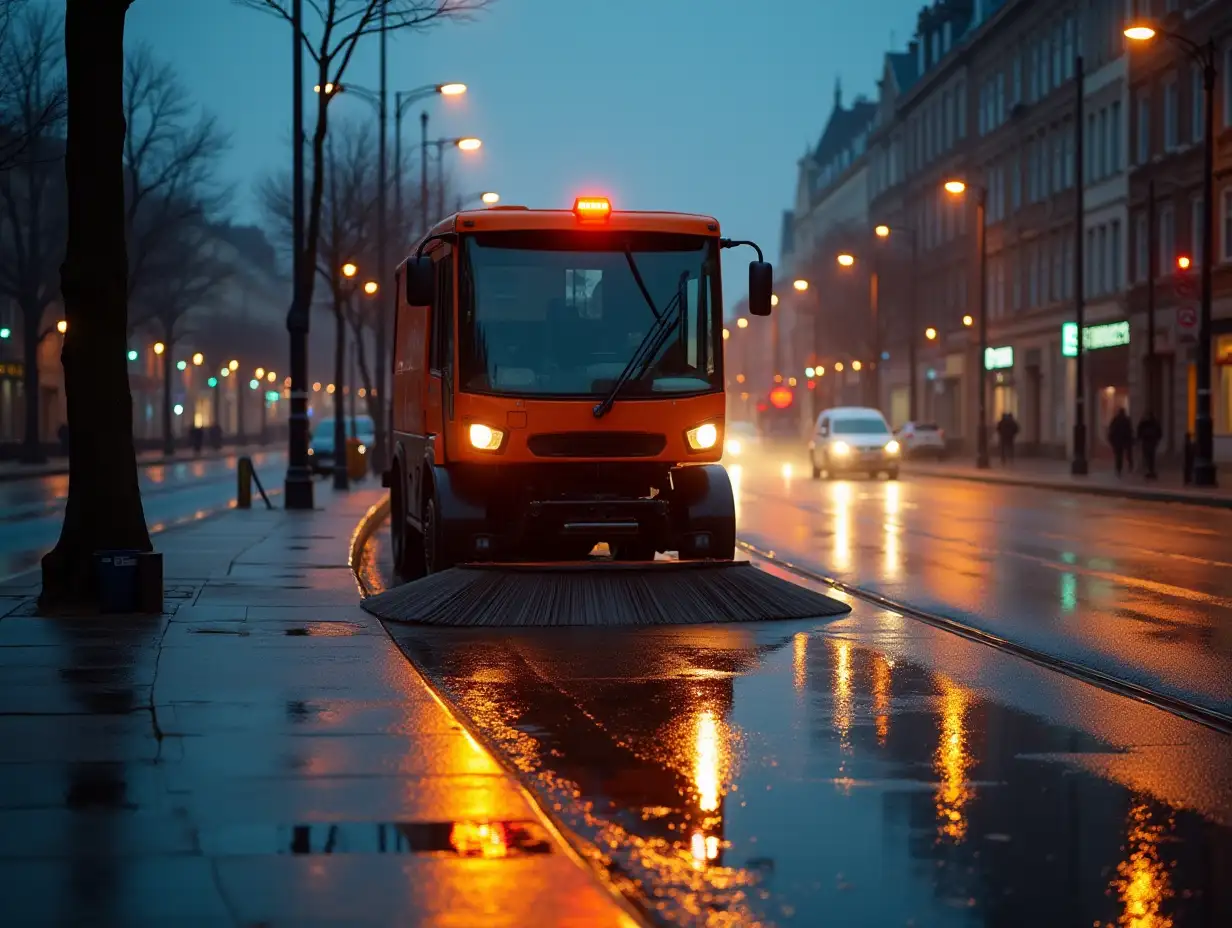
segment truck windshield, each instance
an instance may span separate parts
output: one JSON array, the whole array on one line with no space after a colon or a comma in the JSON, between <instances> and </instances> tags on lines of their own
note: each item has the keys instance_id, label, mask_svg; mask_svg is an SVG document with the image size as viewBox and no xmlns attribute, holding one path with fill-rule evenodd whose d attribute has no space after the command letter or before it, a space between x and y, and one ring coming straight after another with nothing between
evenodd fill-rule
<instances>
[{"instance_id":1,"label":"truck windshield","mask_svg":"<svg viewBox=\"0 0 1232 928\"><path fill-rule=\"evenodd\" d=\"M721 387L717 274L717 240L691 235L533 232L479 234L464 239L459 308L460 389L467 392L524 395L590 397L606 395L647 336L657 317L670 311L674 319L663 319L670 332L656 352L634 370L619 395L625 398L712 392Z\"/></svg>"}]
</instances>

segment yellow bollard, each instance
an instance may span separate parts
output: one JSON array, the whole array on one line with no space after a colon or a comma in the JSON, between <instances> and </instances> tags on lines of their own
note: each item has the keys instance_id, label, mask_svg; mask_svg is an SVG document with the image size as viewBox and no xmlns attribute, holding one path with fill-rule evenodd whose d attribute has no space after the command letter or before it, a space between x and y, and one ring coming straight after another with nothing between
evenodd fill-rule
<instances>
[{"instance_id":1,"label":"yellow bollard","mask_svg":"<svg viewBox=\"0 0 1232 928\"><path fill-rule=\"evenodd\" d=\"M361 480L366 476L368 467L368 449L357 437L349 437L346 442L346 455L348 478L354 481Z\"/></svg>"}]
</instances>

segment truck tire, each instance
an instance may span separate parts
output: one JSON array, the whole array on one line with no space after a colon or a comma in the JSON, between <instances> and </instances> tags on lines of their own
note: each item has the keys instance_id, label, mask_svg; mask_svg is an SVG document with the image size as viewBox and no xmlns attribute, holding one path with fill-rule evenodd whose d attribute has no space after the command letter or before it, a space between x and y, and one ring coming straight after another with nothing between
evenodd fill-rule
<instances>
[{"instance_id":1,"label":"truck tire","mask_svg":"<svg viewBox=\"0 0 1232 928\"><path fill-rule=\"evenodd\" d=\"M409 524L406 503L405 483L401 468L396 466L392 473L390 526L392 550L395 572L405 583L422 578L425 573L425 561L423 549L423 536Z\"/></svg>"},{"instance_id":2,"label":"truck tire","mask_svg":"<svg viewBox=\"0 0 1232 928\"><path fill-rule=\"evenodd\" d=\"M727 473L720 465L701 465L673 471L672 518L677 551L681 560L711 559L732 560L735 555L735 508L733 490ZM701 535L708 535L708 544L701 544Z\"/></svg>"}]
</instances>

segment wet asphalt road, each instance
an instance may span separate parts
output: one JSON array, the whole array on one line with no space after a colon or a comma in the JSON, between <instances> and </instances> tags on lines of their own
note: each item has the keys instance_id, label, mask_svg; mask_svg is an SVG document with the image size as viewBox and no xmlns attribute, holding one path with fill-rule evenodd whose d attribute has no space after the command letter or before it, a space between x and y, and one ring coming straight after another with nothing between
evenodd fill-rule
<instances>
[{"instance_id":1,"label":"wet asphalt road","mask_svg":"<svg viewBox=\"0 0 1232 928\"><path fill-rule=\"evenodd\" d=\"M1225 926L1232 921L1232 738L854 598L852 614L834 621L678 629L447 630L387 624L403 651L520 772L542 802L581 839L589 854L663 923L698 925ZM739 472L742 536L818 569L1072 657L1091 660L1225 705L1229 637L1217 578L1222 512L1137 505L930 479L819 485L785 473L780 460L745 460ZM379 576L390 577L383 534L370 552Z\"/></svg>"},{"instance_id":2,"label":"wet asphalt road","mask_svg":"<svg viewBox=\"0 0 1232 928\"><path fill-rule=\"evenodd\" d=\"M19 574L37 566L42 555L52 548L58 539L68 490L68 476L57 475L0 483L0 580ZM161 531L168 526L202 518L233 505L236 495L235 456L207 460L189 460L169 466L140 467L139 476L146 518L152 532ZM256 471L272 501L281 493L286 457L282 451L251 454Z\"/></svg>"},{"instance_id":3,"label":"wet asphalt road","mask_svg":"<svg viewBox=\"0 0 1232 928\"><path fill-rule=\"evenodd\" d=\"M803 453L748 454L729 470L737 487L740 538L825 575L865 587L900 602L960 620L1027 646L1232 715L1232 515L1220 509L1127 500L942 479L812 481Z\"/></svg>"}]
</instances>

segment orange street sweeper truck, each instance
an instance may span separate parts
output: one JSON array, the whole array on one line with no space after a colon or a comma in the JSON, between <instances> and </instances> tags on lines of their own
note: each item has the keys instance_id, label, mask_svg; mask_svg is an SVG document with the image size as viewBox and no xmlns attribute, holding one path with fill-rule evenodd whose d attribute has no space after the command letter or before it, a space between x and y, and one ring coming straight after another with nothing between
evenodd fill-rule
<instances>
[{"instance_id":1,"label":"orange street sweeper truck","mask_svg":"<svg viewBox=\"0 0 1232 928\"><path fill-rule=\"evenodd\" d=\"M584 197L570 211L501 207L459 212L435 225L397 269L393 369L391 464L384 477L391 491L391 536L396 569L407 581L465 562L566 561L584 559L598 542L606 542L617 560L650 561L658 551L677 551L682 560L734 558L735 510L731 484L721 464L725 410L720 252L736 245L750 245L759 259L749 264L749 312L762 317L771 313L772 269L754 243L721 238L717 220L704 215L614 210L606 197Z\"/></svg>"}]
</instances>

